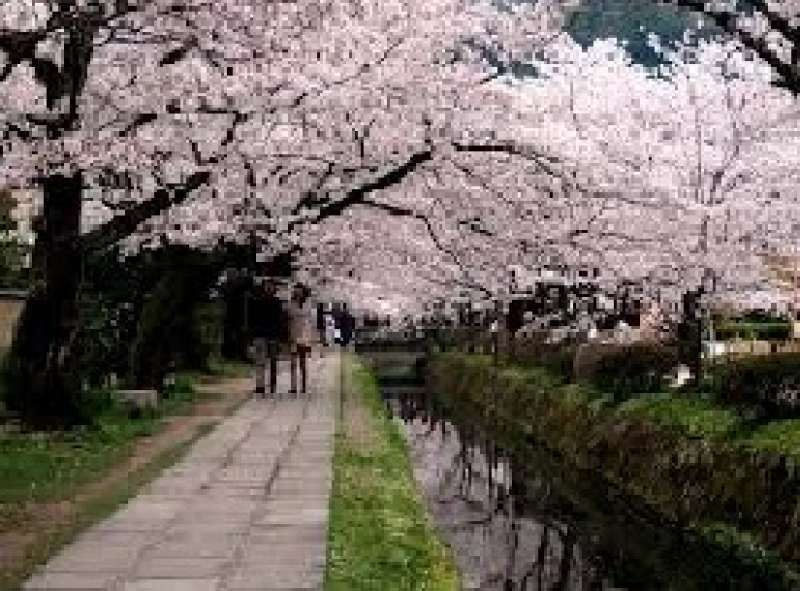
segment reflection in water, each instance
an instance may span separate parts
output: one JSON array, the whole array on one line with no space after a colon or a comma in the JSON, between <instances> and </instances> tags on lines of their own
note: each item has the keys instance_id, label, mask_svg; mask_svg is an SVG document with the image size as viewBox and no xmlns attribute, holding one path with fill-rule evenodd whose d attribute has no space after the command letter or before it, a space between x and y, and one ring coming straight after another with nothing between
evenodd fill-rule
<instances>
[{"instance_id":1,"label":"reflection in water","mask_svg":"<svg viewBox=\"0 0 800 591\"><path fill-rule=\"evenodd\" d=\"M527 482L513 479L512 461L490 440L482 439L477 431L466 428L458 429L450 422L436 417L431 408L425 405L427 397L404 395L394 401L393 407L405 423L416 471L435 519L456 554L465 588L492 590L534 590L611 589L599 562L584 559L574 527L561 519L529 516L519 501L532 494L545 501L552 495L550 484L541 478Z\"/></svg>"},{"instance_id":2,"label":"reflection in water","mask_svg":"<svg viewBox=\"0 0 800 591\"><path fill-rule=\"evenodd\" d=\"M578 473L532 443L526 444L523 458L509 456L481 428L483 417L463 417L439 407L437 401L420 390L387 397L387 405L404 423L417 479L421 484L431 513L447 543L453 548L465 589L512 591L612 590L785 589L783 585L745 564L731 564L729 557L721 555L698 540L660 523L658 517L638 510L592 473Z\"/></svg>"}]
</instances>

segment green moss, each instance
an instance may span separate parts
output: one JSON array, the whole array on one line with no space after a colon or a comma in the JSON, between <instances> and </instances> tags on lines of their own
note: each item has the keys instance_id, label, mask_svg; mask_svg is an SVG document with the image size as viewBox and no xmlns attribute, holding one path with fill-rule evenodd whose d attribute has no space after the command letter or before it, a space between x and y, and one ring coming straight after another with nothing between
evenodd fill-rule
<instances>
[{"instance_id":1,"label":"green moss","mask_svg":"<svg viewBox=\"0 0 800 591\"><path fill-rule=\"evenodd\" d=\"M346 429L337 434L334 461L334 479L329 530L329 552L326 575L326 590L384 589L449 591L458 589L458 577L446 548L438 539L416 487L405 441L397 426L386 417L374 376L360 365L350 365L348 395L357 397L356 402L365 410L362 436L357 441L349 436Z\"/></svg>"}]
</instances>

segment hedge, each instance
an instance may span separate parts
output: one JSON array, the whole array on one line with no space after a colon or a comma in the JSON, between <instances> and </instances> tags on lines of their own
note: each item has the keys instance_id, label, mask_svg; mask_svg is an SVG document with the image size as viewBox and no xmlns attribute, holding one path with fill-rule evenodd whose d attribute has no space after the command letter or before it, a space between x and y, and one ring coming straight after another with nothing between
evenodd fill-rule
<instances>
[{"instance_id":1,"label":"hedge","mask_svg":"<svg viewBox=\"0 0 800 591\"><path fill-rule=\"evenodd\" d=\"M534 441L573 463L577 469L594 471L673 522L698 529L709 523L724 523L755 535L760 543L791 562L800 561L800 451L798 438L789 427L782 429L782 448L767 447L764 439L775 440L761 429L752 430L736 413L699 399L688 400L682 395L652 395L618 405L593 389L577 384L560 385L540 368L500 368L495 375L488 363L463 355L436 355L429 367L429 388L474 417L482 417L487 406L493 410L492 433L507 451Z\"/></svg>"},{"instance_id":2,"label":"hedge","mask_svg":"<svg viewBox=\"0 0 800 591\"><path fill-rule=\"evenodd\" d=\"M678 353L676 348L657 343L636 343L628 345L613 345L607 344L582 346L576 355L574 375L577 381L587 383L599 389L613 394L617 397L624 398L636 393L657 392L664 389L664 376L678 364Z\"/></svg>"},{"instance_id":3,"label":"hedge","mask_svg":"<svg viewBox=\"0 0 800 591\"><path fill-rule=\"evenodd\" d=\"M785 340L789 338L791 333L791 327L788 323L782 322L759 323L737 322L730 322L721 324L714 329L717 337L724 340L728 339L739 338L747 340Z\"/></svg>"},{"instance_id":4,"label":"hedge","mask_svg":"<svg viewBox=\"0 0 800 591\"><path fill-rule=\"evenodd\" d=\"M800 353L776 353L770 355L747 357L730 360L709 370L707 385L720 402L738 405L756 405L772 416L793 416L800 413Z\"/></svg>"}]
</instances>

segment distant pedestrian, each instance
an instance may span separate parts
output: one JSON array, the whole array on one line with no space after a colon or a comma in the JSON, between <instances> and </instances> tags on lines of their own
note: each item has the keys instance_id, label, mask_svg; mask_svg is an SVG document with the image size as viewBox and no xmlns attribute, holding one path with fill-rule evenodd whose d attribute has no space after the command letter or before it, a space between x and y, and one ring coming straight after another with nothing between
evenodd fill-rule
<instances>
[{"instance_id":1,"label":"distant pedestrian","mask_svg":"<svg viewBox=\"0 0 800 591\"><path fill-rule=\"evenodd\" d=\"M275 395L277 384L277 363L280 350L280 342L285 331L286 317L281 300L276 296L277 288L273 280L267 280L263 288L257 291L253 299L251 309L251 328L254 339L254 343L256 367L256 379L255 396L266 398L265 385L265 377L267 361L269 364L269 386L271 395Z\"/></svg>"},{"instance_id":2,"label":"distant pedestrian","mask_svg":"<svg viewBox=\"0 0 800 591\"><path fill-rule=\"evenodd\" d=\"M342 344L346 346L349 345L352 340L355 328L355 319L348 310L346 303L343 304L341 335Z\"/></svg>"},{"instance_id":3,"label":"distant pedestrian","mask_svg":"<svg viewBox=\"0 0 800 591\"><path fill-rule=\"evenodd\" d=\"M330 309L326 311L325 318L325 322L326 344L331 345L336 344L336 326L334 317L332 312Z\"/></svg>"},{"instance_id":4,"label":"distant pedestrian","mask_svg":"<svg viewBox=\"0 0 800 591\"><path fill-rule=\"evenodd\" d=\"M319 339L322 346L326 346L325 331L325 311L323 302L318 302L317 306L316 327L319 334Z\"/></svg>"},{"instance_id":5,"label":"distant pedestrian","mask_svg":"<svg viewBox=\"0 0 800 591\"><path fill-rule=\"evenodd\" d=\"M311 312L306 305L308 297L307 287L297 283L293 289L289 309L289 329L291 384L289 393L297 393L297 378L298 364L301 378L301 391L305 394L307 383L307 358L314 340L315 327L312 321Z\"/></svg>"}]
</instances>

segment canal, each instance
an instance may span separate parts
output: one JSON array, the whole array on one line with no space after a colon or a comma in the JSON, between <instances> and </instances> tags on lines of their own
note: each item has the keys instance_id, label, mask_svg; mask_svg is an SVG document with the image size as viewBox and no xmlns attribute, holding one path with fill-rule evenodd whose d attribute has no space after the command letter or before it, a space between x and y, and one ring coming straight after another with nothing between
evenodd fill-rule
<instances>
[{"instance_id":1,"label":"canal","mask_svg":"<svg viewBox=\"0 0 800 591\"><path fill-rule=\"evenodd\" d=\"M531 440L514 446L515 452L506 452L494 437L490 419L480 416L467 416L440 396L425 389L419 357L367 356L377 373L388 412L400 422L407 438L416 476L430 512L444 540L449 544L462 574L463 588L502 591L633 590L779 590L791 588L774 568L675 527L611 487L593 471L579 471Z\"/></svg>"}]
</instances>

